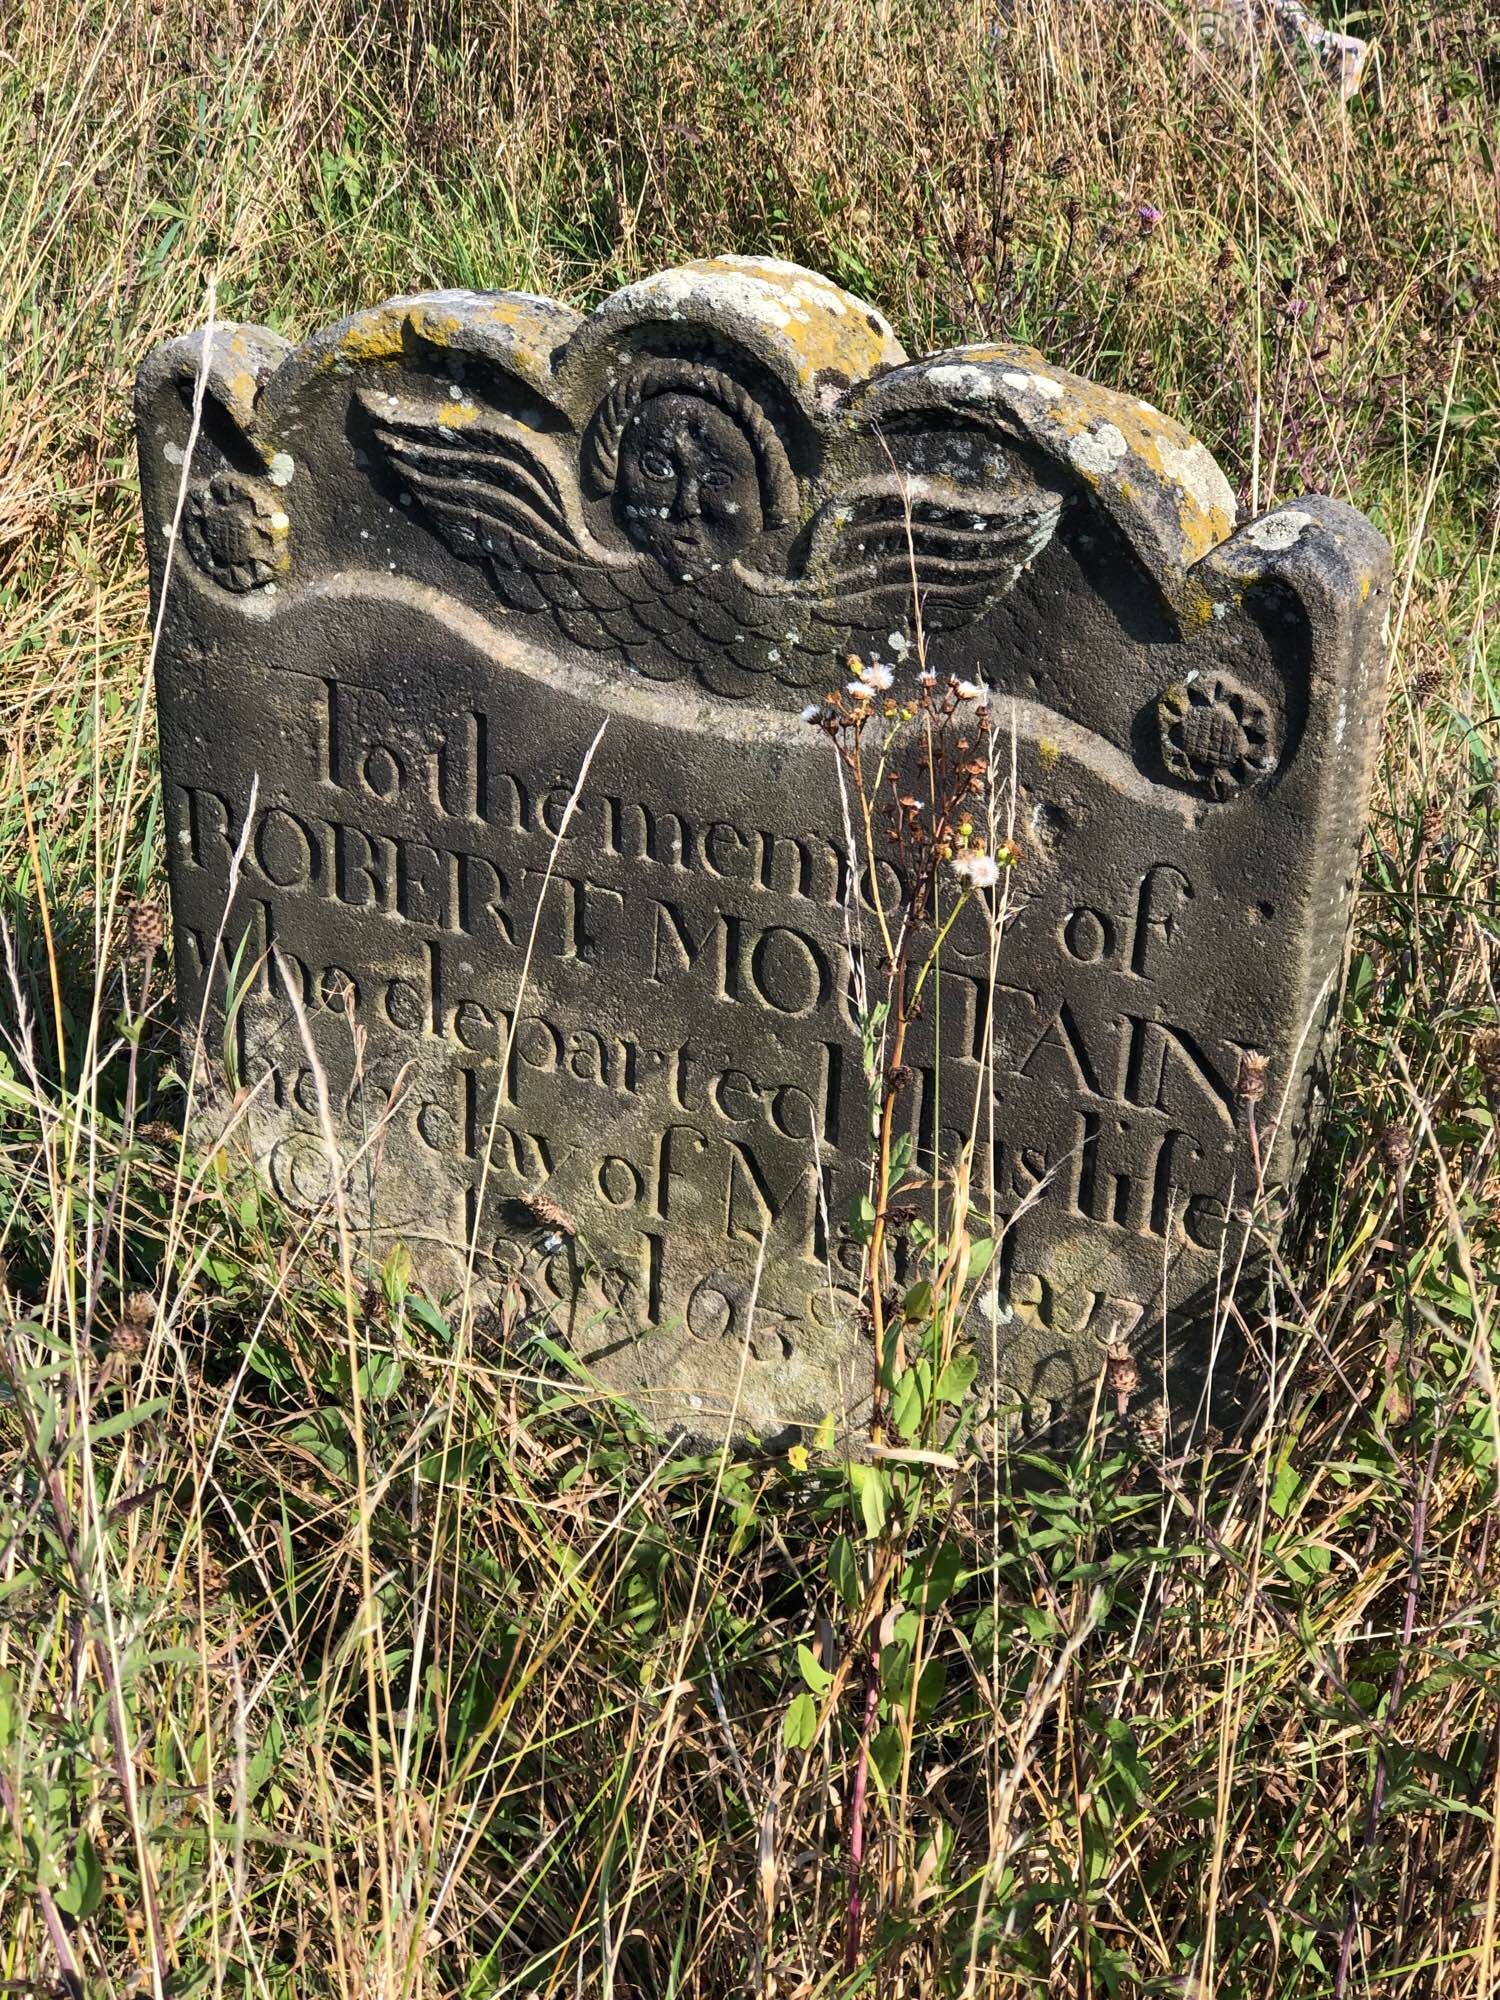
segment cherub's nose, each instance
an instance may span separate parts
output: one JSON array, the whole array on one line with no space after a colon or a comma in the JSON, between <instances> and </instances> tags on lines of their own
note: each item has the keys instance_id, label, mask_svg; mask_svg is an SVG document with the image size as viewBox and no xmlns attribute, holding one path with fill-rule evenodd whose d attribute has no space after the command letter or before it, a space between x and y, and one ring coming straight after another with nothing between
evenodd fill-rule
<instances>
[{"instance_id":1,"label":"cherub's nose","mask_svg":"<svg viewBox=\"0 0 1500 2000\"><path fill-rule=\"evenodd\" d=\"M701 494L699 478L691 471L685 471L679 476L677 501L679 514L686 519L697 519L701 512L700 498Z\"/></svg>"}]
</instances>

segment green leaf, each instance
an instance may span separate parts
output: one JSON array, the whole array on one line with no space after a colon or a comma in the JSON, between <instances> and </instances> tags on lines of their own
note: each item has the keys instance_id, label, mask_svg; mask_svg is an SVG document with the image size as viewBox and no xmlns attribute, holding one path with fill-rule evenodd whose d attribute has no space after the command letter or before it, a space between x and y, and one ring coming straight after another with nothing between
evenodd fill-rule
<instances>
[{"instance_id":1,"label":"green leaf","mask_svg":"<svg viewBox=\"0 0 1500 2000\"><path fill-rule=\"evenodd\" d=\"M869 1196L862 1192L855 1195L851 1201L849 1212L849 1231L856 1241L868 1245L872 1240L876 1218L876 1210Z\"/></svg>"},{"instance_id":2,"label":"green leaf","mask_svg":"<svg viewBox=\"0 0 1500 2000\"><path fill-rule=\"evenodd\" d=\"M936 1389L937 1400L955 1407L962 1404L977 1375L978 1369L977 1356L969 1351L961 1351L952 1356L940 1375Z\"/></svg>"},{"instance_id":3,"label":"green leaf","mask_svg":"<svg viewBox=\"0 0 1500 2000\"><path fill-rule=\"evenodd\" d=\"M69 1875L55 1890L55 1899L61 1911L78 1921L86 1920L99 1905L102 1899L104 1886L103 1870L91 1840L86 1833L81 1833L75 1843Z\"/></svg>"},{"instance_id":4,"label":"green leaf","mask_svg":"<svg viewBox=\"0 0 1500 2000\"><path fill-rule=\"evenodd\" d=\"M1018 1609L1021 1621L1033 1641L1042 1642L1055 1637L1058 1628L1052 1613L1042 1606L1023 1604Z\"/></svg>"},{"instance_id":5,"label":"green leaf","mask_svg":"<svg viewBox=\"0 0 1500 2000\"><path fill-rule=\"evenodd\" d=\"M398 1243L392 1247L381 1268L381 1287L389 1307L393 1312L400 1306L406 1294L412 1273L412 1257L405 1245Z\"/></svg>"},{"instance_id":6,"label":"green leaf","mask_svg":"<svg viewBox=\"0 0 1500 2000\"><path fill-rule=\"evenodd\" d=\"M359 1370L359 1384L362 1396L377 1403L385 1401L395 1394L400 1385L404 1371L401 1363L393 1353L374 1354Z\"/></svg>"},{"instance_id":7,"label":"green leaf","mask_svg":"<svg viewBox=\"0 0 1500 2000\"><path fill-rule=\"evenodd\" d=\"M866 1539L873 1540L878 1537L886 1524L888 1508L888 1488L884 1475L874 1465L856 1464L849 1467L850 1479L864 1522Z\"/></svg>"},{"instance_id":8,"label":"green leaf","mask_svg":"<svg viewBox=\"0 0 1500 2000\"><path fill-rule=\"evenodd\" d=\"M94 1444L122 1434L135 1426L160 1414L168 1407L168 1398L157 1398L140 1405L123 1410L97 1424L89 1426L89 1443Z\"/></svg>"},{"instance_id":9,"label":"green leaf","mask_svg":"<svg viewBox=\"0 0 1500 2000\"><path fill-rule=\"evenodd\" d=\"M934 1712L946 1690L947 1670L945 1661L940 1658L928 1659L922 1669L918 1681L915 1700L915 1712L917 1720L925 1720Z\"/></svg>"},{"instance_id":10,"label":"green leaf","mask_svg":"<svg viewBox=\"0 0 1500 2000\"><path fill-rule=\"evenodd\" d=\"M870 1743L870 1764L884 1792L889 1792L899 1781L902 1765L903 1750L901 1732L895 1724L888 1724L877 1733Z\"/></svg>"},{"instance_id":11,"label":"green leaf","mask_svg":"<svg viewBox=\"0 0 1500 2000\"><path fill-rule=\"evenodd\" d=\"M1292 1464L1288 1455L1284 1454L1277 1466L1268 1504L1271 1510L1281 1519L1285 1519L1302 1484L1300 1475Z\"/></svg>"},{"instance_id":12,"label":"green leaf","mask_svg":"<svg viewBox=\"0 0 1500 2000\"><path fill-rule=\"evenodd\" d=\"M858 1559L851 1538L841 1534L830 1545L828 1560L829 1577L834 1588L847 1607L856 1610L863 1600L863 1587Z\"/></svg>"},{"instance_id":13,"label":"green leaf","mask_svg":"<svg viewBox=\"0 0 1500 2000\"><path fill-rule=\"evenodd\" d=\"M799 1643L796 1652L799 1668L808 1688L816 1695L824 1694L831 1683L833 1676L819 1664L809 1647L804 1643Z\"/></svg>"},{"instance_id":14,"label":"green leaf","mask_svg":"<svg viewBox=\"0 0 1500 2000\"><path fill-rule=\"evenodd\" d=\"M923 1380L924 1369L930 1382L930 1366L921 1360L905 1368L896 1382L890 1408L891 1420L902 1440L909 1441L918 1433L926 1404L926 1385Z\"/></svg>"},{"instance_id":15,"label":"green leaf","mask_svg":"<svg viewBox=\"0 0 1500 2000\"><path fill-rule=\"evenodd\" d=\"M408 1294L403 1305L406 1316L424 1327L446 1345L452 1342L452 1332L447 1322L430 1302L419 1296Z\"/></svg>"},{"instance_id":16,"label":"green leaf","mask_svg":"<svg viewBox=\"0 0 1500 2000\"><path fill-rule=\"evenodd\" d=\"M1144 1803L1150 1796L1150 1776L1140 1758L1132 1729L1124 1718L1113 1718L1106 1722L1104 1732L1111 1748L1110 1768L1120 1774L1131 1797L1137 1803Z\"/></svg>"},{"instance_id":17,"label":"green leaf","mask_svg":"<svg viewBox=\"0 0 1500 2000\"><path fill-rule=\"evenodd\" d=\"M810 1746L816 1734L817 1706L812 1695L805 1691L797 1694L792 1701L783 1720L782 1731L783 1739L787 1746L794 1749L804 1749Z\"/></svg>"},{"instance_id":18,"label":"green leaf","mask_svg":"<svg viewBox=\"0 0 1500 2000\"><path fill-rule=\"evenodd\" d=\"M993 1257L996 1245L994 1238L975 1238L970 1245L965 1274L965 1285L975 1284L987 1270Z\"/></svg>"},{"instance_id":19,"label":"green leaf","mask_svg":"<svg viewBox=\"0 0 1500 2000\"><path fill-rule=\"evenodd\" d=\"M958 1581L961 1570L961 1554L957 1544L942 1542L929 1554L921 1576L911 1594L911 1600L921 1611L929 1613L939 1608L951 1594Z\"/></svg>"},{"instance_id":20,"label":"green leaf","mask_svg":"<svg viewBox=\"0 0 1500 2000\"><path fill-rule=\"evenodd\" d=\"M910 1642L903 1640L894 1640L881 1648L879 1658L879 1683L881 1692L889 1701L904 1706L910 1687L912 1659Z\"/></svg>"},{"instance_id":21,"label":"green leaf","mask_svg":"<svg viewBox=\"0 0 1500 2000\"><path fill-rule=\"evenodd\" d=\"M922 1280L912 1286L904 1296L902 1310L904 1318L909 1321L922 1321L930 1318L934 1310L935 1296L932 1284L927 1280Z\"/></svg>"},{"instance_id":22,"label":"green leaf","mask_svg":"<svg viewBox=\"0 0 1500 2000\"><path fill-rule=\"evenodd\" d=\"M894 1316L888 1323L883 1333L878 1375L880 1386L889 1393L894 1393L897 1379L897 1364L902 1342L902 1322Z\"/></svg>"}]
</instances>

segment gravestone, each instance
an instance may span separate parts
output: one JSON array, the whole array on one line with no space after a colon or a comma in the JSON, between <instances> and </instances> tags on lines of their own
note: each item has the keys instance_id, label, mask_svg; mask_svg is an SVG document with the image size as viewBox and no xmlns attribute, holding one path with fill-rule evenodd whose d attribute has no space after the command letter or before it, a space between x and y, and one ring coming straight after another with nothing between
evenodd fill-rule
<instances>
[{"instance_id":1,"label":"gravestone","mask_svg":"<svg viewBox=\"0 0 1500 2000\"><path fill-rule=\"evenodd\" d=\"M909 1048L899 1105L918 1171L940 1172L972 1135L974 1228L999 1231L978 1330L1007 1384L1047 1407L1091 1391L1108 1344L1132 1346L1148 1376L1190 1379L1241 1261L1246 1213L1268 1227L1304 1153L1337 988L1381 699L1387 547L1348 507L1310 497L1236 529L1233 496L1207 450L1150 405L1073 377L1017 345L970 347L910 362L882 317L820 277L779 262L724 257L628 286L586 317L531 295L445 293L395 300L294 345L261 327L221 327L160 348L140 372L138 416L146 527L162 630L157 679L179 1006L217 1128L250 1152L284 1202L328 1223L336 1193L360 1251L402 1240L433 1292L514 1290L596 1374L664 1419L768 1434L858 1406L870 1374L847 1211L867 1180L870 1104L857 996L881 991L872 912L903 889L899 860L863 851L827 733L804 718L860 664L891 670L894 758L922 666L987 709L1016 863L997 892L966 900Z\"/></svg>"}]
</instances>

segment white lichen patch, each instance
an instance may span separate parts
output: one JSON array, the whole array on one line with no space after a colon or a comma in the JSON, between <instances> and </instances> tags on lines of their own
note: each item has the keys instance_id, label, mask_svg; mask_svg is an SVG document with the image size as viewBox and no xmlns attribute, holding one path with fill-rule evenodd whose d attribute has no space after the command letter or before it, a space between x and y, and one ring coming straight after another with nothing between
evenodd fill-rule
<instances>
[{"instance_id":1,"label":"white lichen patch","mask_svg":"<svg viewBox=\"0 0 1500 2000\"><path fill-rule=\"evenodd\" d=\"M993 393L993 384L987 372L971 363L941 363L926 370L926 379L932 385L968 401L976 402L989 400Z\"/></svg>"},{"instance_id":2,"label":"white lichen patch","mask_svg":"<svg viewBox=\"0 0 1500 2000\"><path fill-rule=\"evenodd\" d=\"M1062 385L1051 378L1038 373L1015 370L1005 370L1001 376L1002 382L1019 394L1032 394L1048 402L1060 400L1064 393Z\"/></svg>"},{"instance_id":3,"label":"white lichen patch","mask_svg":"<svg viewBox=\"0 0 1500 2000\"><path fill-rule=\"evenodd\" d=\"M1234 495L1227 479L1202 442L1194 440L1183 446L1173 445L1164 438L1157 443L1164 476L1180 487L1204 512L1221 514L1232 524L1235 513Z\"/></svg>"},{"instance_id":4,"label":"white lichen patch","mask_svg":"<svg viewBox=\"0 0 1500 2000\"><path fill-rule=\"evenodd\" d=\"M1129 447L1123 434L1116 425L1106 422L1089 432L1082 433L1068 441L1068 455L1075 467L1083 473L1098 476L1112 472L1127 455Z\"/></svg>"},{"instance_id":5,"label":"white lichen patch","mask_svg":"<svg viewBox=\"0 0 1500 2000\"><path fill-rule=\"evenodd\" d=\"M774 330L783 332L796 324L807 325L813 313L842 317L847 309L843 296L825 281L790 264L774 271L759 260L723 259L720 268L710 272L688 268L666 272L623 289L603 309L613 313L628 305L634 310L645 304L673 318L697 314L733 311Z\"/></svg>"},{"instance_id":6,"label":"white lichen patch","mask_svg":"<svg viewBox=\"0 0 1500 2000\"><path fill-rule=\"evenodd\" d=\"M283 450L273 454L267 469L267 475L271 483L279 487L284 487L289 484L293 476L295 468L292 456Z\"/></svg>"},{"instance_id":7,"label":"white lichen patch","mask_svg":"<svg viewBox=\"0 0 1500 2000\"><path fill-rule=\"evenodd\" d=\"M174 442L169 440L163 447L163 455L167 462L175 466L181 466L185 461L185 452Z\"/></svg>"},{"instance_id":8,"label":"white lichen patch","mask_svg":"<svg viewBox=\"0 0 1500 2000\"><path fill-rule=\"evenodd\" d=\"M1286 550L1297 542L1306 528L1313 524L1313 517L1306 512L1293 508L1285 508L1280 511L1251 523L1244 531L1246 539L1258 548L1273 552Z\"/></svg>"}]
</instances>

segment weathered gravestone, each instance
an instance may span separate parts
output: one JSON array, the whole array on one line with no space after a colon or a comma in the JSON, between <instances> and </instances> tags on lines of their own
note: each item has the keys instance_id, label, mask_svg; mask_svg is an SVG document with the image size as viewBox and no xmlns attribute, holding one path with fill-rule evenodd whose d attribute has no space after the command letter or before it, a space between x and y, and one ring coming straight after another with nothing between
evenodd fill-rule
<instances>
[{"instance_id":1,"label":"weathered gravestone","mask_svg":"<svg viewBox=\"0 0 1500 2000\"><path fill-rule=\"evenodd\" d=\"M896 697L916 684L915 584L931 667L985 683L1021 849L1000 944L977 898L949 939L940 993L916 1027L902 1104L923 1166L951 1158L979 1115L974 1202L1006 1225L987 1304L1004 1375L1028 1397L1064 1403L1095 1383L1108 1340L1186 1367L1239 1258L1237 1213L1297 1167L1337 983L1380 700L1387 547L1361 516L1316 497L1234 530L1233 497L1206 449L1144 402L1099 390L1016 346L973 347L910 363L880 315L817 276L777 262L723 258L629 286L587 317L529 295L440 294L394 301L295 345L254 326L183 337L150 357L139 379L140 454L155 591L168 590L157 676L181 1019L208 1027L205 1074L230 1072L217 1106L288 1202L327 1213L332 1177L317 1071L325 1078L348 1211L366 1242L405 1241L435 1288L519 1282L604 1380L705 1429L739 1390L738 1423L762 1434L859 1403L870 1373L856 1311L859 1254L841 1224L868 1171L869 1092L850 985L855 954L880 992L869 914L900 873L851 847L832 747L802 711L848 678L847 654L892 664Z\"/></svg>"}]
</instances>

